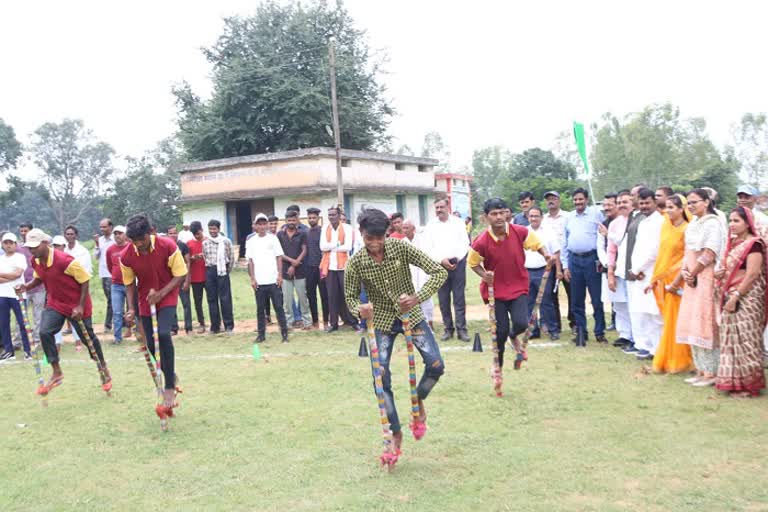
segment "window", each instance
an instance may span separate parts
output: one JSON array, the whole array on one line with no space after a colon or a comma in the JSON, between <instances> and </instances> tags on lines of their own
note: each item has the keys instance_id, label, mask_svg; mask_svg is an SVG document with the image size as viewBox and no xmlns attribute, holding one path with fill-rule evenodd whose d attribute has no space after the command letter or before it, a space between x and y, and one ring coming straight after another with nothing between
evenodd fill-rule
<instances>
[{"instance_id":1,"label":"window","mask_svg":"<svg viewBox=\"0 0 768 512\"><path fill-rule=\"evenodd\" d=\"M407 217L406 213L405 196L403 195L396 195L396 211L401 213L406 217Z\"/></svg>"},{"instance_id":2,"label":"window","mask_svg":"<svg viewBox=\"0 0 768 512\"><path fill-rule=\"evenodd\" d=\"M418 195L419 213L419 224L423 226L426 224L427 218L427 195Z\"/></svg>"},{"instance_id":3,"label":"window","mask_svg":"<svg viewBox=\"0 0 768 512\"><path fill-rule=\"evenodd\" d=\"M351 160L349 159L341 159L341 167L351 167Z\"/></svg>"},{"instance_id":4,"label":"window","mask_svg":"<svg viewBox=\"0 0 768 512\"><path fill-rule=\"evenodd\" d=\"M426 172L429 170L429 166L423 165L418 165L418 172Z\"/></svg>"},{"instance_id":5,"label":"window","mask_svg":"<svg viewBox=\"0 0 768 512\"><path fill-rule=\"evenodd\" d=\"M355 217L352 211L352 204L353 198L352 194L345 194L343 200L343 210L347 217L347 222L354 226L355 222Z\"/></svg>"},{"instance_id":6,"label":"window","mask_svg":"<svg viewBox=\"0 0 768 512\"><path fill-rule=\"evenodd\" d=\"M395 170L405 170L405 164L401 163L395 163Z\"/></svg>"}]
</instances>

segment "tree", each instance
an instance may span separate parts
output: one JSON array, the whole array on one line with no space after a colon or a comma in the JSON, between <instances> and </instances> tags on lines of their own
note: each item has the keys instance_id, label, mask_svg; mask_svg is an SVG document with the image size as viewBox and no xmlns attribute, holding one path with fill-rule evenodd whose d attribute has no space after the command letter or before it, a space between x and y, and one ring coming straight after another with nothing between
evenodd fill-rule
<instances>
[{"instance_id":1,"label":"tree","mask_svg":"<svg viewBox=\"0 0 768 512\"><path fill-rule=\"evenodd\" d=\"M86 129L81 120L66 119L59 123L45 123L34 132L30 150L33 162L40 168L40 176L32 184L35 190L42 195L53 213L57 227L62 232L67 224L76 224L96 205L102 192L108 188L113 171L112 158L115 152L108 144L96 140L92 132Z\"/></svg>"},{"instance_id":2,"label":"tree","mask_svg":"<svg viewBox=\"0 0 768 512\"><path fill-rule=\"evenodd\" d=\"M179 147L174 139L164 139L157 147L138 158L127 157L128 168L124 176L116 180L114 188L106 198L104 204L105 213L114 220L123 223L134 214L147 213L159 231L165 231L166 226L181 223L181 212L179 207L180 193L179 176L175 168L179 161Z\"/></svg>"},{"instance_id":3,"label":"tree","mask_svg":"<svg viewBox=\"0 0 768 512\"><path fill-rule=\"evenodd\" d=\"M511 173L512 161L513 154L502 146L490 146L473 151L472 163L473 185L473 195L478 198L484 201L492 196L497 179Z\"/></svg>"},{"instance_id":4,"label":"tree","mask_svg":"<svg viewBox=\"0 0 768 512\"><path fill-rule=\"evenodd\" d=\"M747 182L758 188L765 185L766 178L768 178L768 113L746 113L742 118L739 124L733 127L732 131L735 142L735 155L741 163L743 172Z\"/></svg>"},{"instance_id":5,"label":"tree","mask_svg":"<svg viewBox=\"0 0 768 512\"><path fill-rule=\"evenodd\" d=\"M451 166L450 161L450 151L444 142L441 135L437 131L433 131L426 134L424 138L424 142L422 147L421 156L427 158L433 158L439 160L438 170L445 172L449 170Z\"/></svg>"},{"instance_id":6,"label":"tree","mask_svg":"<svg viewBox=\"0 0 768 512\"><path fill-rule=\"evenodd\" d=\"M22 154L22 146L16 138L14 129L10 125L6 124L2 118L0 118L0 171L5 171L16 166L18 160Z\"/></svg>"},{"instance_id":7,"label":"tree","mask_svg":"<svg viewBox=\"0 0 768 512\"><path fill-rule=\"evenodd\" d=\"M706 133L706 122L700 118L683 118L678 108L668 103L646 107L642 112L630 114L622 121L610 113L604 115L600 124L593 125L595 143L592 149L592 166L595 189L598 195L642 183L650 187L681 185L688 183L701 183L704 177L717 178L724 190L718 190L724 198L731 189L732 181L724 177L723 172L737 173L738 163L735 158L728 158L719 152ZM712 182L707 184L716 188Z\"/></svg>"},{"instance_id":8,"label":"tree","mask_svg":"<svg viewBox=\"0 0 768 512\"><path fill-rule=\"evenodd\" d=\"M363 32L355 27L353 20L341 3L330 7L326 1L318 0L307 6L293 1L283 5L270 0L258 7L254 16L225 18L224 32L213 46L203 51L213 68L213 92L210 100L204 102L185 82L174 89L179 115L179 136L188 160L203 160L316 146L332 146L333 140L327 129L331 124L328 55L329 43L334 43L337 65L337 86L341 145L346 148L367 150L377 148L388 140L386 130L393 111L384 97L384 88L378 81L382 60L373 60Z\"/></svg>"}]
</instances>

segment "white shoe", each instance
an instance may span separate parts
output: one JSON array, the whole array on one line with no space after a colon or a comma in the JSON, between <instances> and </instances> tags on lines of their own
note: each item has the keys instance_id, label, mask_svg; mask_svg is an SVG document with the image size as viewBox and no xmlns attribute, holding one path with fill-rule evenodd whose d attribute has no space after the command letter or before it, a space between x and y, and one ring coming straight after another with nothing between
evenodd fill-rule
<instances>
[{"instance_id":1,"label":"white shoe","mask_svg":"<svg viewBox=\"0 0 768 512\"><path fill-rule=\"evenodd\" d=\"M683 382L691 384L693 384L700 380L701 377L699 376L694 376L683 380Z\"/></svg>"},{"instance_id":2,"label":"white shoe","mask_svg":"<svg viewBox=\"0 0 768 512\"><path fill-rule=\"evenodd\" d=\"M695 387L706 387L711 386L715 384L715 378L711 378L707 379L702 379L692 384Z\"/></svg>"}]
</instances>

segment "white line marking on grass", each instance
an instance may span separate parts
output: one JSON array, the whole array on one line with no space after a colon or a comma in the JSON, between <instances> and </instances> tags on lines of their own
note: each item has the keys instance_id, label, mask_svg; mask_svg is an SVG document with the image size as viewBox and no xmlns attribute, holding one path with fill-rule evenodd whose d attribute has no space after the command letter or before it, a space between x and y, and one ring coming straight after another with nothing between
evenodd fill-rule
<instances>
[{"instance_id":1,"label":"white line marking on grass","mask_svg":"<svg viewBox=\"0 0 768 512\"><path fill-rule=\"evenodd\" d=\"M289 353L283 352L275 352L263 351L270 358L308 357L331 356L346 355L358 357L354 350L344 351L306 352ZM188 356L180 355L176 355L175 360L180 361L234 360L251 359L252 355L249 353L241 354L226 354L194 355ZM472 347L468 346L450 346L441 348L441 352L463 352L470 351ZM544 343L529 344L528 348L553 348L563 346L563 343L556 343L548 342ZM120 357L108 359L108 363L116 361L144 361L143 357L138 353L133 357ZM93 364L90 359L60 359L63 364L79 363L82 364ZM33 361L5 361L0 366L6 366L28 364L33 364Z\"/></svg>"}]
</instances>

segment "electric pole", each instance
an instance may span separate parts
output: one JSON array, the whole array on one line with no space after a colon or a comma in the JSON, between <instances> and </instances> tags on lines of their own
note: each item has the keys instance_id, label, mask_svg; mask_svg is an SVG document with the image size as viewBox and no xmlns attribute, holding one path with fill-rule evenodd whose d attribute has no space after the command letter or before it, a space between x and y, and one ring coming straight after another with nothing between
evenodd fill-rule
<instances>
[{"instance_id":1,"label":"electric pole","mask_svg":"<svg viewBox=\"0 0 768 512\"><path fill-rule=\"evenodd\" d=\"M331 92L333 131L336 159L336 173L337 199L338 207L343 211L344 202L341 157L340 152L341 148L336 85L336 70L334 44L332 40L329 45L329 64L330 74Z\"/></svg>"}]
</instances>

